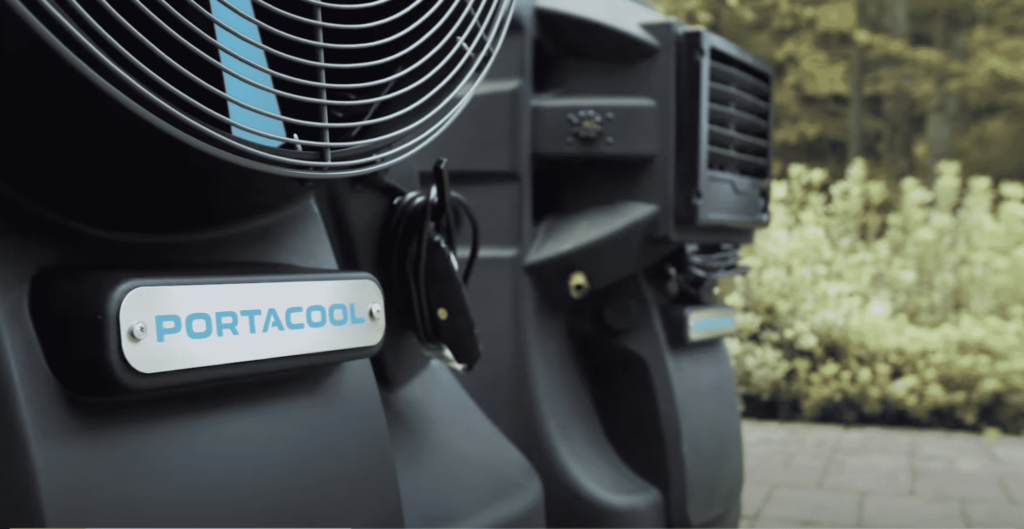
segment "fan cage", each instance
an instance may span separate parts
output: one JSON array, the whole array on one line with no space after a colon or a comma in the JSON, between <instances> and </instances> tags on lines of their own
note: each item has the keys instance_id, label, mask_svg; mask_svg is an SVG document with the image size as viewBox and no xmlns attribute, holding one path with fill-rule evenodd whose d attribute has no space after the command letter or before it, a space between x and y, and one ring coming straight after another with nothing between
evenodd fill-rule
<instances>
[{"instance_id":1,"label":"fan cage","mask_svg":"<svg viewBox=\"0 0 1024 529\"><path fill-rule=\"evenodd\" d=\"M80 71L133 110L175 136L211 154L247 167L279 175L307 178L331 178L355 176L385 169L411 156L445 130L466 105L499 51L512 16L514 0L177 0L8 0L17 13Z\"/></svg>"}]
</instances>

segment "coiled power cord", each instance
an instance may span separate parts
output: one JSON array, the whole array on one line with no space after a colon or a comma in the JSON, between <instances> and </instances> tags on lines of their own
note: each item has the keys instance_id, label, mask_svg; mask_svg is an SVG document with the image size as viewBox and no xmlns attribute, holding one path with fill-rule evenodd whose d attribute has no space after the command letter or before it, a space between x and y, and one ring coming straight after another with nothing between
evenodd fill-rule
<instances>
[{"instance_id":1,"label":"coiled power cord","mask_svg":"<svg viewBox=\"0 0 1024 529\"><path fill-rule=\"evenodd\" d=\"M480 358L481 349L468 304L465 289L468 285L479 250L479 225L466 199L451 189L446 159L440 157L434 167L434 182L429 189L406 192L393 200L387 230L383 257L398 296L409 309L416 334L425 351L458 371L469 371ZM471 248L466 265L460 277L456 249L456 235L466 219L471 226Z\"/></svg>"}]
</instances>

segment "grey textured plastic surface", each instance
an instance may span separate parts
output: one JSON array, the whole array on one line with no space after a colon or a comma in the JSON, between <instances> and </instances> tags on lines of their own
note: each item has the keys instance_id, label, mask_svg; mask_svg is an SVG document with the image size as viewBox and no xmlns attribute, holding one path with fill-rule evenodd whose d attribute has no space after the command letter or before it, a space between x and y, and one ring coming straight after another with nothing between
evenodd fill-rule
<instances>
[{"instance_id":1,"label":"grey textured plastic surface","mask_svg":"<svg viewBox=\"0 0 1024 529\"><path fill-rule=\"evenodd\" d=\"M663 18L648 6L614 0L536 0L538 18L542 26L546 26L542 37L558 42L559 46L571 52L574 56L585 59L612 60L627 62L645 58L655 54L659 51L660 43L643 29L642 24Z\"/></svg>"},{"instance_id":2,"label":"grey textured plastic surface","mask_svg":"<svg viewBox=\"0 0 1024 529\"><path fill-rule=\"evenodd\" d=\"M535 239L524 260L524 266L539 283L538 287L545 293L549 301L557 305L571 302L572 298L568 290L567 277L578 271L586 274L590 289L601 289L630 275L645 261L644 247L659 212L658 206L636 201L619 201L567 215L550 216L540 223L535 233Z\"/></svg>"},{"instance_id":3,"label":"grey textured plastic surface","mask_svg":"<svg viewBox=\"0 0 1024 529\"><path fill-rule=\"evenodd\" d=\"M659 120L657 105L653 99L642 97L546 97L535 100L533 106L533 151L535 155L566 158L652 158L658 154L659 132L658 124ZM567 121L567 115L581 109L592 110L603 117L601 135L592 141L581 141L573 136L572 123Z\"/></svg>"},{"instance_id":4,"label":"grey textured plastic surface","mask_svg":"<svg viewBox=\"0 0 1024 529\"><path fill-rule=\"evenodd\" d=\"M766 201L770 180L766 179L756 180L724 172L708 170L702 193L702 220L707 223L731 226L762 225L766 220L769 213L765 212L752 219L748 211L759 212L766 209Z\"/></svg>"},{"instance_id":5,"label":"grey textured plastic surface","mask_svg":"<svg viewBox=\"0 0 1024 529\"><path fill-rule=\"evenodd\" d=\"M608 354L634 354L644 362L657 409L664 456L658 460L667 472L666 494L669 498L669 526L707 527L734 513L743 483L742 447L734 381L727 353L721 339L673 347L669 341L653 287L637 275L621 284L610 303L631 303L639 309L636 324L624 333L605 342L605 347L622 348ZM599 348L600 338L590 343Z\"/></svg>"},{"instance_id":6,"label":"grey textured plastic surface","mask_svg":"<svg viewBox=\"0 0 1024 529\"><path fill-rule=\"evenodd\" d=\"M17 219L38 229L24 229L0 215L0 289L5 303L0 304L0 431L0 457L6 470L0 478L0 526L180 526L403 526L398 484L388 442L387 425L369 359L209 387L155 399L101 402L78 399L63 390L47 369L27 313L28 280L39 266L58 264L108 264L114 262L168 266L202 262L248 261L325 268L338 268L315 207L308 197L231 232L173 242L141 244L101 239L39 218Z\"/></svg>"},{"instance_id":7,"label":"grey textured plastic surface","mask_svg":"<svg viewBox=\"0 0 1024 529\"><path fill-rule=\"evenodd\" d=\"M629 233L639 246L646 234L642 230L658 212L658 208L650 204L633 201L621 201L575 214L548 218L538 226L536 239L525 260L526 266L539 266L589 246L595 246L620 232L633 228L637 233Z\"/></svg>"},{"instance_id":8,"label":"grey textured plastic surface","mask_svg":"<svg viewBox=\"0 0 1024 529\"><path fill-rule=\"evenodd\" d=\"M640 478L618 455L603 430L593 403L587 393L587 381L574 356L575 345L570 339L564 316L551 308L537 296L535 286L531 284L520 299L522 350L526 357L527 380L531 383L528 405L532 421L526 452L537 465L538 470L545 479L547 509L550 525L558 527L661 527L666 525L666 503L664 497L654 486Z\"/></svg>"},{"instance_id":9,"label":"grey textured plastic surface","mask_svg":"<svg viewBox=\"0 0 1024 529\"><path fill-rule=\"evenodd\" d=\"M673 216L675 190L678 183L674 177L676 159L675 110L677 104L674 75L675 59L675 24L648 7L651 18L642 27L643 31L662 44L659 52L651 57L616 63L610 57L605 60L581 60L543 37L535 49L534 104L543 106L549 97L568 99L576 98L625 97L644 99L657 105L653 112L645 111L647 118L619 121L617 116L604 127L611 132L616 144L634 145L641 141L654 142L646 148L657 155L637 156L545 156L535 159L534 176L534 216L538 219L549 214L577 211L601 205L613 200L634 200L656 204L661 211L655 224L656 237L672 236L675 223ZM627 0L614 2L635 10L645 8ZM580 151L603 151L605 147L588 146ZM601 38L601 34L583 40L587 44ZM582 20L589 19L586 12L577 15ZM576 38L578 32L567 35Z\"/></svg>"},{"instance_id":10,"label":"grey textured plastic surface","mask_svg":"<svg viewBox=\"0 0 1024 529\"><path fill-rule=\"evenodd\" d=\"M530 463L485 415L457 381L452 371L435 359L402 387L382 391L382 398L388 421L406 524L410 527L545 527L544 492L540 479Z\"/></svg>"}]
</instances>

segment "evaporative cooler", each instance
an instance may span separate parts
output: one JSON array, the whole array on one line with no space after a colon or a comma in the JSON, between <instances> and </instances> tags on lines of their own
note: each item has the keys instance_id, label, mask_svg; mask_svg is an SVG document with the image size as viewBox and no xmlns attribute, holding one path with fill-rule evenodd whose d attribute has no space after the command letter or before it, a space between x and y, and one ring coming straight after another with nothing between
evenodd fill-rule
<instances>
[{"instance_id":1,"label":"evaporative cooler","mask_svg":"<svg viewBox=\"0 0 1024 529\"><path fill-rule=\"evenodd\" d=\"M0 474L0 525L96 527L736 527L743 467L735 389L722 338L734 328L734 313L713 294L716 279L739 272L735 249L767 222L772 76L768 64L708 30L665 17L640 0L6 0L0 2L6 169L0 173Z\"/></svg>"},{"instance_id":2,"label":"evaporative cooler","mask_svg":"<svg viewBox=\"0 0 1024 529\"><path fill-rule=\"evenodd\" d=\"M544 525L542 487L533 467L471 400L442 362L427 363L417 327L373 249L383 238L394 190L379 191L363 216L339 203L337 179L369 184L434 140L465 107L493 61L513 19L513 0L5 0L2 4L3 123L12 132L2 149L9 162L0 176L0 471L0 523L6 526L151 527L354 527ZM423 357L416 380L406 380L377 352L384 346L390 357ZM429 300L462 295L458 283Z\"/></svg>"}]
</instances>

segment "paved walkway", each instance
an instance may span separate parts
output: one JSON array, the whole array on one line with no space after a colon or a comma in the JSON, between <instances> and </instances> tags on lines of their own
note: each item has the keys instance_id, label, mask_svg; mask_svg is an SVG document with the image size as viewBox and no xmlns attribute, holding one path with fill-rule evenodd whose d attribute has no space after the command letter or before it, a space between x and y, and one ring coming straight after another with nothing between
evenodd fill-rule
<instances>
[{"instance_id":1,"label":"paved walkway","mask_svg":"<svg viewBox=\"0 0 1024 529\"><path fill-rule=\"evenodd\" d=\"M1013 436L991 439L967 432L905 428L835 425L743 419L742 427L746 469L741 528L847 528L862 527L885 528L1024 528L1024 437Z\"/></svg>"}]
</instances>

